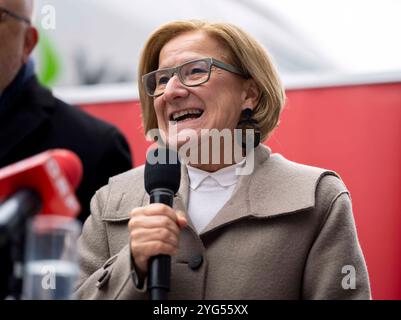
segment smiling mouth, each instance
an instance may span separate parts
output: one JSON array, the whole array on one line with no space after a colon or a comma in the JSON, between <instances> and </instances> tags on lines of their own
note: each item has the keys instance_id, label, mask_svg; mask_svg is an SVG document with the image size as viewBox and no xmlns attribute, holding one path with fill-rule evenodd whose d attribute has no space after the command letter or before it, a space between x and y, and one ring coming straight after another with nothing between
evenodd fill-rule
<instances>
[{"instance_id":1,"label":"smiling mouth","mask_svg":"<svg viewBox=\"0 0 401 320\"><path fill-rule=\"evenodd\" d=\"M181 123L183 122L197 119L201 117L204 111L200 109L187 109L189 110L184 110L172 113L170 116L170 121L172 121L176 123Z\"/></svg>"}]
</instances>

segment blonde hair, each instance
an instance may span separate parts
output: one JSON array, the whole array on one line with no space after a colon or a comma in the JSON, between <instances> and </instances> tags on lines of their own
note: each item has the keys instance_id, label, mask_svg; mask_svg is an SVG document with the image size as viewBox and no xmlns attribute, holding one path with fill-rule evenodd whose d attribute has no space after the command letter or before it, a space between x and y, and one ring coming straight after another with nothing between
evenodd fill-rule
<instances>
[{"instance_id":1,"label":"blonde hair","mask_svg":"<svg viewBox=\"0 0 401 320\"><path fill-rule=\"evenodd\" d=\"M254 110L253 118L258 122L261 132L261 141L265 140L278 124L280 115L285 101L285 94L281 81L269 55L262 45L248 34L236 26L228 23L213 23L200 20L182 20L168 23L159 27L150 37L142 50L138 73L138 85L145 133L152 129L157 128L157 121L153 103L153 98L147 95L142 80L142 75L158 69L159 57L160 52L166 43L177 36L189 32L202 31L218 40L229 50L232 61L229 62L241 69L251 77L256 83L260 91L260 98L258 103Z\"/></svg>"}]
</instances>

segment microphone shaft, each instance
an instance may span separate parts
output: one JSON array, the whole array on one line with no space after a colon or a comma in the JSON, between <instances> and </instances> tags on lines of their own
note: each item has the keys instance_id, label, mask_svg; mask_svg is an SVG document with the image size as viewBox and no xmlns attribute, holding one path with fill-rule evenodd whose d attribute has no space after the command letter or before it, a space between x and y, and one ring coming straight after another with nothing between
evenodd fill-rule
<instances>
[{"instance_id":1,"label":"microphone shaft","mask_svg":"<svg viewBox=\"0 0 401 320\"><path fill-rule=\"evenodd\" d=\"M148 284L148 288L150 296L150 300L167 300L168 291L170 290L171 264L171 257L167 255L159 255L154 257L150 258L149 263ZM150 195L150 203L161 203L171 207L173 206L173 202L174 194L171 190L165 189L154 189Z\"/></svg>"},{"instance_id":2,"label":"microphone shaft","mask_svg":"<svg viewBox=\"0 0 401 320\"><path fill-rule=\"evenodd\" d=\"M40 211L42 202L40 196L34 191L30 189L23 189L18 191L10 197L0 204L0 247L2 247L7 241L11 237L18 231L18 229L25 226L24 224L27 218L32 215Z\"/></svg>"}]
</instances>

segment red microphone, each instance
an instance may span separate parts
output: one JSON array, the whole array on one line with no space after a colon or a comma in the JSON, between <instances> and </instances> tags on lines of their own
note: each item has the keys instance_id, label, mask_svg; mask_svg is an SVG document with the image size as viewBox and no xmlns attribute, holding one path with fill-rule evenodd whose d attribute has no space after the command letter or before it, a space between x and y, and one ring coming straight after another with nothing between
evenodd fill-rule
<instances>
[{"instance_id":1,"label":"red microphone","mask_svg":"<svg viewBox=\"0 0 401 320\"><path fill-rule=\"evenodd\" d=\"M80 210L80 206L74 191L80 183L82 175L82 163L76 154L68 150L60 149L56 149L47 151L0 169L0 228L1 238L12 232L16 228L29 216L37 213L44 214L52 214L61 215L73 218L77 216ZM2 240L5 241L5 239L0 239L0 247Z\"/></svg>"}]
</instances>

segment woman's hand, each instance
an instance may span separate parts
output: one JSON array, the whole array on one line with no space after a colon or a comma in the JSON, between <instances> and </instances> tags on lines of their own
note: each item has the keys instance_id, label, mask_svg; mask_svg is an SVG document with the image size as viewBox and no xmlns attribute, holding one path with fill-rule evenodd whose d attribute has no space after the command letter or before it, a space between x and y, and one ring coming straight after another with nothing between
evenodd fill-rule
<instances>
[{"instance_id":1,"label":"woman's hand","mask_svg":"<svg viewBox=\"0 0 401 320\"><path fill-rule=\"evenodd\" d=\"M188 224L183 212L177 212L166 205L157 203L146 206L133 209L130 215L128 226L130 234L130 243L131 253L134 259L135 266L139 277L143 279L146 275L148 270L148 261L150 257L162 254L172 256L178 253L179 236L180 230Z\"/></svg>"}]
</instances>

